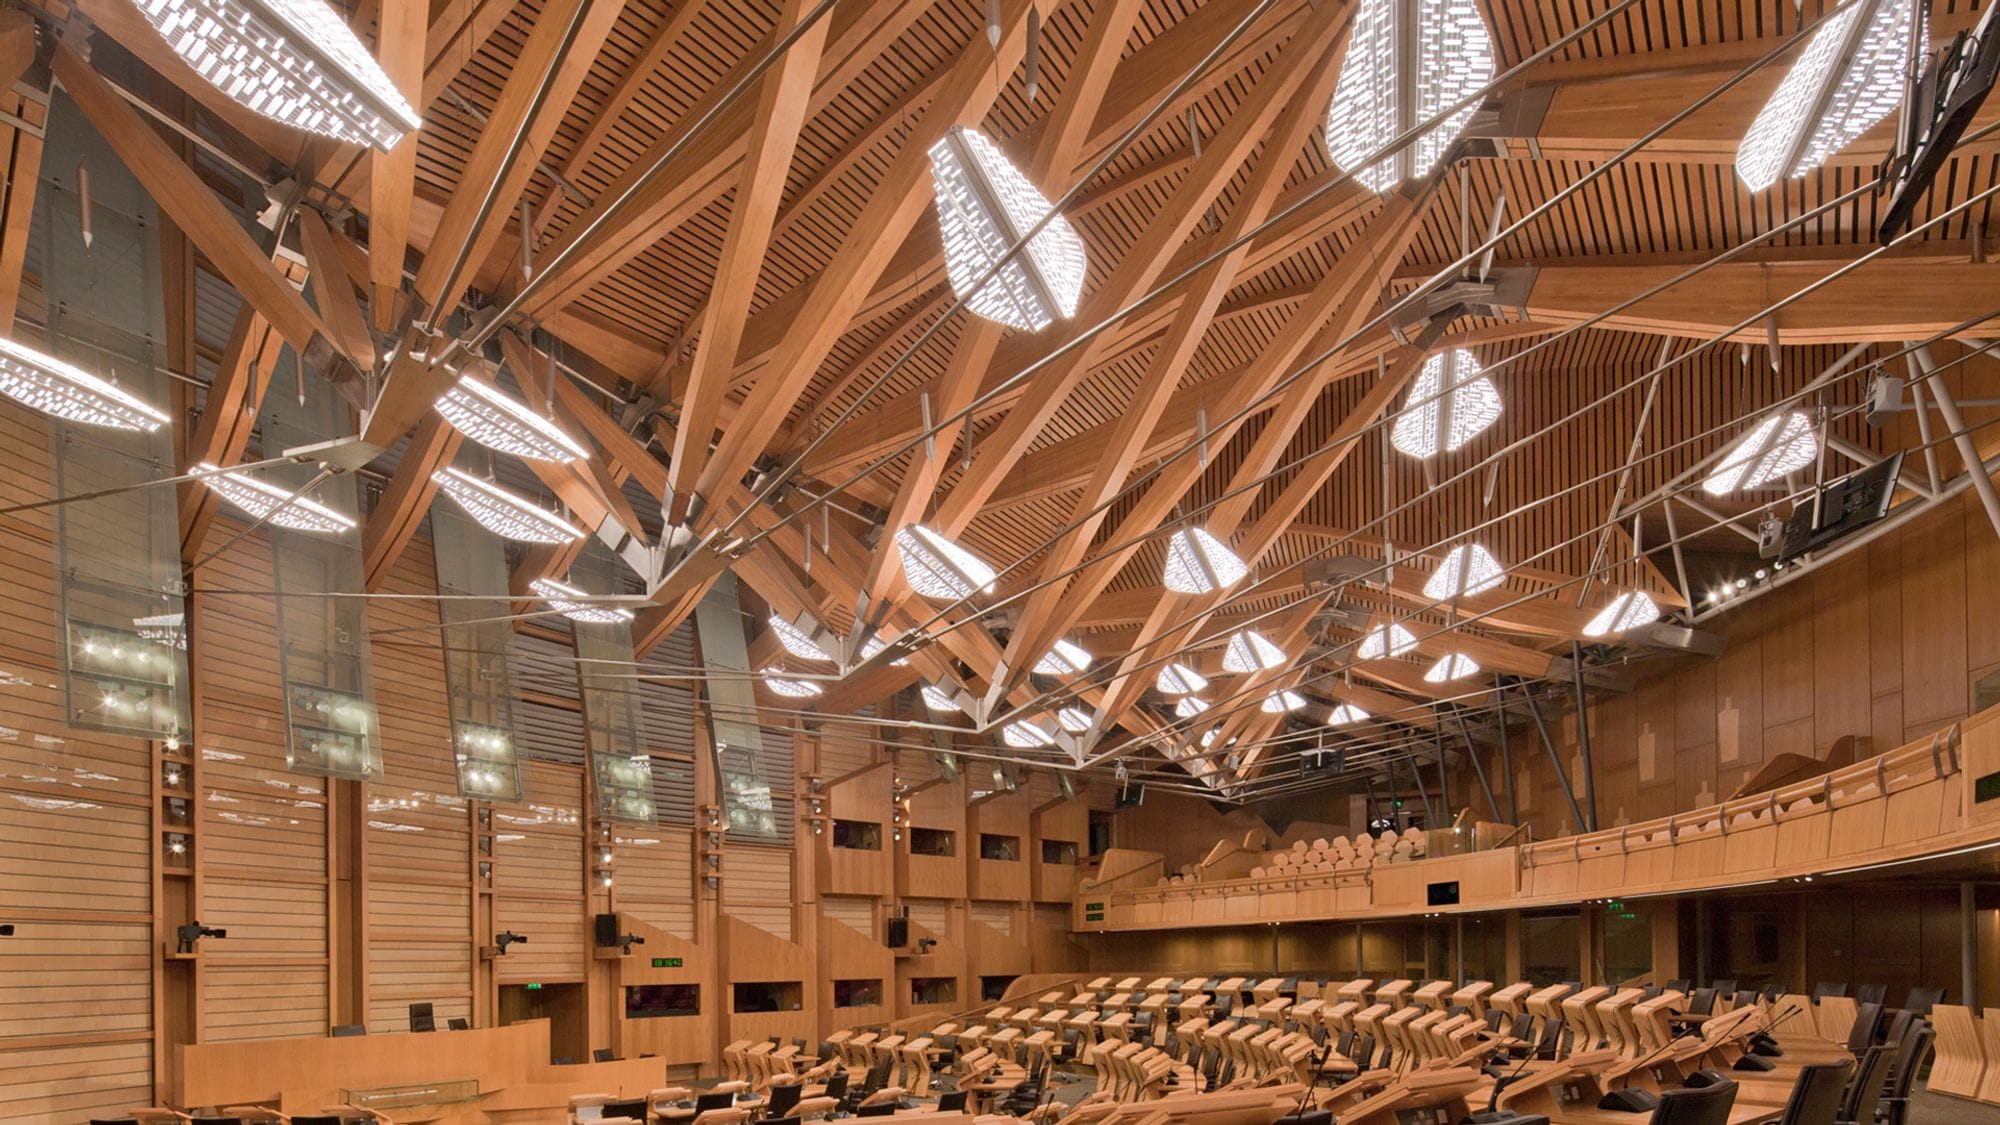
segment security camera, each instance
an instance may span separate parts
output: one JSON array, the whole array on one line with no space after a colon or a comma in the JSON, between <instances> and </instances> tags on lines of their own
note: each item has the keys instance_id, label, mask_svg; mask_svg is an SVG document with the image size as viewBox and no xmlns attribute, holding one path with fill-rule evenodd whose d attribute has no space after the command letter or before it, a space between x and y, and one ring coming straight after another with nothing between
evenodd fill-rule
<instances>
[{"instance_id":1,"label":"security camera","mask_svg":"<svg viewBox=\"0 0 2000 1125\"><path fill-rule=\"evenodd\" d=\"M529 939L524 935L508 931L504 931L495 935L495 945L499 954L504 955L509 945L517 943L527 943Z\"/></svg>"},{"instance_id":2,"label":"security camera","mask_svg":"<svg viewBox=\"0 0 2000 1125\"><path fill-rule=\"evenodd\" d=\"M226 939L227 933L225 929L205 926L196 921L177 927L177 952L184 954L191 954L195 952L195 945L202 938Z\"/></svg>"},{"instance_id":3,"label":"security camera","mask_svg":"<svg viewBox=\"0 0 2000 1125\"><path fill-rule=\"evenodd\" d=\"M634 934L623 934L617 940L623 955L630 955L632 945L644 945L646 940L642 937Z\"/></svg>"},{"instance_id":4,"label":"security camera","mask_svg":"<svg viewBox=\"0 0 2000 1125\"><path fill-rule=\"evenodd\" d=\"M15 924L0 924L0 937L10 937L15 935Z\"/></svg>"}]
</instances>

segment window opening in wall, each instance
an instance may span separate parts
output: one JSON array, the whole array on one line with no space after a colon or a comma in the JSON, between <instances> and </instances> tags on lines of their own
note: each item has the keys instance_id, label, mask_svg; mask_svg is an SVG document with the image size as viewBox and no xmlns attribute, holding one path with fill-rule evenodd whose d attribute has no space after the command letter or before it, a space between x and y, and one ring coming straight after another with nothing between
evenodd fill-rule
<instances>
[{"instance_id":1,"label":"window opening in wall","mask_svg":"<svg viewBox=\"0 0 2000 1125\"><path fill-rule=\"evenodd\" d=\"M625 1016L631 1019L693 1016L699 1014L699 986L694 984L648 984L625 986Z\"/></svg>"},{"instance_id":2,"label":"window opening in wall","mask_svg":"<svg viewBox=\"0 0 2000 1125\"><path fill-rule=\"evenodd\" d=\"M931 1005L957 1003L957 979L952 977L915 977L910 980L911 1003L917 1005Z\"/></svg>"},{"instance_id":3,"label":"window opening in wall","mask_svg":"<svg viewBox=\"0 0 2000 1125\"><path fill-rule=\"evenodd\" d=\"M880 851L882 844L881 824L873 822L835 819L833 823L833 847L859 850Z\"/></svg>"},{"instance_id":4,"label":"window opening in wall","mask_svg":"<svg viewBox=\"0 0 2000 1125\"><path fill-rule=\"evenodd\" d=\"M733 987L733 1010L738 1013L792 1011L801 1009L802 993L802 981L781 981L777 982L734 982Z\"/></svg>"},{"instance_id":5,"label":"window opening in wall","mask_svg":"<svg viewBox=\"0 0 2000 1125\"><path fill-rule=\"evenodd\" d=\"M1018 837L982 833L980 837L980 858L984 860L1016 861L1020 860L1020 842Z\"/></svg>"},{"instance_id":6,"label":"window opening in wall","mask_svg":"<svg viewBox=\"0 0 2000 1125\"><path fill-rule=\"evenodd\" d=\"M1006 974L1002 975L984 975L980 977L981 1001L989 1003L999 1001L1004 998L1007 990L1017 978L1015 974Z\"/></svg>"},{"instance_id":7,"label":"window opening in wall","mask_svg":"<svg viewBox=\"0 0 2000 1125\"><path fill-rule=\"evenodd\" d=\"M836 979L833 983L833 1003L836 1008L871 1007L883 1004L883 981L879 978L861 979Z\"/></svg>"},{"instance_id":8,"label":"window opening in wall","mask_svg":"<svg viewBox=\"0 0 2000 1125\"><path fill-rule=\"evenodd\" d=\"M1041 845L1041 861L1046 864L1077 865L1079 857L1077 844L1073 841L1058 840L1042 840Z\"/></svg>"},{"instance_id":9,"label":"window opening in wall","mask_svg":"<svg viewBox=\"0 0 2000 1125\"><path fill-rule=\"evenodd\" d=\"M955 833L951 831L929 828L914 827L909 830L911 854L932 857L949 858L956 856Z\"/></svg>"}]
</instances>

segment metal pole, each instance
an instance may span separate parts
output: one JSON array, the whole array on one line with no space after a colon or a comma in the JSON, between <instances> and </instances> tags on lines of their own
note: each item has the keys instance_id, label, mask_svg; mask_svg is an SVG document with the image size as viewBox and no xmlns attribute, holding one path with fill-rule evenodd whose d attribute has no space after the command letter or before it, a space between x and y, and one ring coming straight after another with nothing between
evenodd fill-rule
<instances>
[{"instance_id":1,"label":"metal pole","mask_svg":"<svg viewBox=\"0 0 2000 1125\"><path fill-rule=\"evenodd\" d=\"M1483 793L1496 820L1500 819L1502 814L1477 751L1466 727L1462 710L1455 710L1454 714L1461 736L1465 742L1467 756ZM1504 718L1503 720L1503 739L1504 737Z\"/></svg>"},{"instance_id":2,"label":"metal pole","mask_svg":"<svg viewBox=\"0 0 2000 1125\"><path fill-rule=\"evenodd\" d=\"M1503 778L1509 796L1507 818L1509 824L1519 826L1519 817L1515 777L1512 760L1504 694L1500 676L1496 674L1495 684L1496 709L1498 716L1498 730Z\"/></svg>"},{"instance_id":3,"label":"metal pole","mask_svg":"<svg viewBox=\"0 0 2000 1125\"><path fill-rule=\"evenodd\" d=\"M1435 728L1436 738L1436 760L1440 783L1442 810L1446 821L1452 818L1452 804L1449 777L1447 766L1443 727L1440 722Z\"/></svg>"},{"instance_id":4,"label":"metal pole","mask_svg":"<svg viewBox=\"0 0 2000 1125\"><path fill-rule=\"evenodd\" d=\"M1979 999L1977 918L1975 899L1975 883L1968 881L1960 882L1961 995L1960 1003L1973 1010L1978 1010Z\"/></svg>"},{"instance_id":5,"label":"metal pole","mask_svg":"<svg viewBox=\"0 0 2000 1125\"><path fill-rule=\"evenodd\" d=\"M1579 806L1565 770L1531 692L1524 692L1524 698L1528 705L1543 748L1561 785L1579 832L1584 831L1587 823Z\"/></svg>"},{"instance_id":6,"label":"metal pole","mask_svg":"<svg viewBox=\"0 0 2000 1125\"><path fill-rule=\"evenodd\" d=\"M2000 497L1990 476L1983 470L1983 460L1944 379L1931 380L1926 378L1936 365L1927 345L1915 346L1907 358L1915 374L1924 378L1928 389L1935 398L1942 418L1951 433L1955 445L1996 533L2000 535Z\"/></svg>"},{"instance_id":7,"label":"metal pole","mask_svg":"<svg viewBox=\"0 0 2000 1125\"><path fill-rule=\"evenodd\" d=\"M1594 778L1594 767L1589 730L1587 700L1582 672L1582 662L1580 642L1572 640L1573 678L1577 712L1579 748L1581 753L1585 788L1585 800L1590 816L1589 829L1595 832L1599 827Z\"/></svg>"}]
</instances>

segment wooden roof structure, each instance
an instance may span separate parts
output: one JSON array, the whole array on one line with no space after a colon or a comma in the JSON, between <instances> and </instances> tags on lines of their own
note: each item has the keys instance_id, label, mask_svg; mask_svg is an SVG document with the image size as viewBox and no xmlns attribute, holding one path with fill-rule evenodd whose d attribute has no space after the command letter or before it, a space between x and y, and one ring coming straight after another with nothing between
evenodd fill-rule
<instances>
[{"instance_id":1,"label":"wooden roof structure","mask_svg":"<svg viewBox=\"0 0 2000 1125\"><path fill-rule=\"evenodd\" d=\"M1751 193L1731 168L1739 140L1830 2L1773 0L1480 0L1500 76L1462 145L1437 173L1378 196L1333 168L1320 135L1355 4L1340 0L997 0L844 0L364 0L335 3L425 121L386 154L319 141L248 112L183 65L126 0L46 0L41 44L7 54L16 78L45 65L186 235L189 296L168 327L184 369L213 365L182 446L186 462L240 460L280 342L350 387L379 388L360 424L388 471L364 530L368 580L378 582L419 527L460 438L430 407L452 372L425 359L463 340L594 450L586 462L533 469L542 492L648 561L642 651L678 626L725 567L775 613L859 644L869 634L909 641L830 684L816 710L837 715L927 682L976 697L986 727L1074 704L1096 717L1089 735L1032 760L1095 766L1139 750L1236 783L1294 750L1287 719L1257 705L1279 686L1372 711L1365 739L1432 738L1449 704L1492 693L1492 672L1534 683L1567 660L1584 621L1616 591L1643 588L1669 611L1755 554L1740 532L1772 499L1711 504L1713 519L1630 503L1667 488L1825 370L1846 372L1808 403L1853 402L1869 366L1929 338L1967 373L1995 366L1962 342L1991 336L2000 276L1986 258L1999 171L1991 105L1940 174L1907 239L1876 253L1887 121L1804 177ZM1077 316L1028 334L956 310L939 240L927 150L952 125L978 126L1062 208L1087 244L1090 270ZM1429 345L1468 347L1494 375L1506 413L1464 450L1424 463L1387 451L1386 428ZM913 521L936 527L1003 571L995 596L948 606L912 596L895 561L894 530ZM1171 595L1160 586L1165 536L1197 522L1252 564L1251 578L1220 596ZM1510 567L1502 589L1437 606L1420 589L1444 549L1476 539ZM1 258L20 263L38 103L16 98ZM1482 269L1500 293L1424 325L1397 306L1451 278L1496 230ZM1178 721L1150 685L1169 658L1217 679L1202 722ZM1297 659L1283 670L1231 677L1219 665L1224 638L1253 626ZM1395 617L1420 637L1406 660L1349 662L1359 628ZM1058 637L1080 642L1097 661L1089 677L1055 683L1029 670ZM1864 454L1918 443L1839 410L1830 431ZM197 325L195 289L219 281L243 298L226 335ZM519 558L513 589L567 571L574 548L535 548ZM1472 654L1486 673L1472 685L1425 683L1422 669L1453 650ZM1973 27L1981 11L1967 0L1930 0L1933 41ZM201 554L215 502L189 486L182 548ZM274 236L237 220L268 199L288 218ZM0 308L33 299L32 284L0 269ZM148 79L119 85L102 62L122 51Z\"/></svg>"}]
</instances>

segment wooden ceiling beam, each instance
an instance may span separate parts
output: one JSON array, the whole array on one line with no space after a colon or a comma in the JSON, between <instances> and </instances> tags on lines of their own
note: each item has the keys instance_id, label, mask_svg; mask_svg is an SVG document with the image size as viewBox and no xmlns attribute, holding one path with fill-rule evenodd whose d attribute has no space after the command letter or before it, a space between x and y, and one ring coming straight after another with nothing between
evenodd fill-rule
<instances>
[{"instance_id":1,"label":"wooden ceiling beam","mask_svg":"<svg viewBox=\"0 0 2000 1125\"><path fill-rule=\"evenodd\" d=\"M1025 174L1034 183L1044 183L1053 170L1073 167L1087 140L1086 134L1106 94L1117 58L1122 53L1138 11L1138 0L1111 0L1094 12L1076 57L1071 61L1071 77L1050 117L1046 118ZM968 314L947 368L932 388L934 419L948 419L967 410L1006 331L1001 324ZM962 422L946 420L931 442L938 454L913 457L899 483L885 527L893 529L921 520L964 427ZM906 590L892 549L876 552L860 585L870 620L880 621Z\"/></svg>"},{"instance_id":2,"label":"wooden ceiling beam","mask_svg":"<svg viewBox=\"0 0 2000 1125\"><path fill-rule=\"evenodd\" d=\"M1071 504L1066 528L1052 541L1039 566L1045 583L1030 595L1007 649L1007 666L1017 683L1031 664L1068 630L1069 622L1054 619L1052 613L1070 582L1064 574L1082 563L1110 512L1107 503L1122 489L1209 329L1211 321L1248 251L1245 244L1216 260L1191 281L1164 339L1140 378L1131 399L1119 410L1088 483ZM1283 93L1282 108L1263 143L1260 156L1217 233L1226 243L1235 241L1263 219L1295 166L1300 150L1316 134L1323 105L1337 79L1342 47L1325 48L1316 59L1310 57L1301 49L1288 52L1311 78Z\"/></svg>"},{"instance_id":3,"label":"wooden ceiling beam","mask_svg":"<svg viewBox=\"0 0 2000 1125\"><path fill-rule=\"evenodd\" d=\"M447 203L416 274L413 297L420 321L440 320L456 307L473 280L473 271L493 251L538 160L559 128L597 53L623 9L624 0L552 0L541 11L460 175L460 186ZM386 448L427 412L456 375L420 352L421 339L405 340L385 375L381 391L368 412L363 429L363 440ZM524 143L515 153L517 135Z\"/></svg>"},{"instance_id":4,"label":"wooden ceiling beam","mask_svg":"<svg viewBox=\"0 0 2000 1125\"><path fill-rule=\"evenodd\" d=\"M0 177L0 327L12 332L20 299L43 148L43 139L27 129L0 125L0 153L5 155L5 175ZM8 107L31 126L44 126L49 112L46 102L9 93L3 98Z\"/></svg>"},{"instance_id":5,"label":"wooden ceiling beam","mask_svg":"<svg viewBox=\"0 0 2000 1125\"><path fill-rule=\"evenodd\" d=\"M375 149L370 155L369 194L369 296L374 329L386 333L395 328L409 238L419 136L412 132L386 153ZM427 107L424 70L428 5L422 0L379 0L378 62L399 91L413 103Z\"/></svg>"},{"instance_id":6,"label":"wooden ceiling beam","mask_svg":"<svg viewBox=\"0 0 2000 1125\"><path fill-rule=\"evenodd\" d=\"M819 275L793 326L695 485L695 493L707 498L740 479L763 452L852 320L855 308L872 288L894 250L931 205L929 147L953 125L978 123L998 97L1000 77L1020 61L1028 0L1005 0L1001 7L1000 44L997 51L979 37L960 54L925 115L909 133L829 264Z\"/></svg>"},{"instance_id":7,"label":"wooden ceiling beam","mask_svg":"<svg viewBox=\"0 0 2000 1125\"><path fill-rule=\"evenodd\" d=\"M1335 232L1365 218L1379 208L1377 196L1356 185L1345 185L1281 220L1257 238L1238 273L1240 279L1251 279ZM825 480L858 470L919 433L921 413L916 392L890 399L842 426L806 462L807 471ZM994 417L1013 410L1026 392L1024 384L1001 388L1068 338L1044 340L1037 336L1011 337L999 350L980 393L991 396L981 407L981 417ZM1172 290L1102 331L1093 344L1100 359L1137 346L1164 331L1177 309L1178 293ZM1206 232L1180 245L1160 276L1177 276L1220 249L1223 241ZM1328 183L1323 175L1297 184L1281 195L1272 212L1283 213ZM1080 311L1078 323L1090 323Z\"/></svg>"},{"instance_id":8,"label":"wooden ceiling beam","mask_svg":"<svg viewBox=\"0 0 2000 1125\"><path fill-rule=\"evenodd\" d=\"M1783 344L1845 343L1927 337L1991 312L1994 287L2000 284L2000 264L1989 262L1931 262L1886 256L1864 263L1776 313L1778 337ZM1600 327L1705 339L1732 328L1761 309L1833 274L1833 262L1778 262L1724 263L1599 322ZM1684 271L1676 267L1595 266L1579 264L1537 272L1526 308L1532 319L1554 324L1577 323L1643 293ZM1760 344L1768 339L1764 320L1731 333L1730 340Z\"/></svg>"},{"instance_id":9,"label":"wooden ceiling beam","mask_svg":"<svg viewBox=\"0 0 2000 1125\"><path fill-rule=\"evenodd\" d=\"M437 489L431 474L450 464L462 441L462 435L434 412L423 415L395 470L371 512L363 529L363 576L365 589L372 591L379 589L422 523Z\"/></svg>"},{"instance_id":10,"label":"wooden ceiling beam","mask_svg":"<svg viewBox=\"0 0 2000 1125\"><path fill-rule=\"evenodd\" d=\"M1120 258L1104 281L1084 298L1065 335L1072 335L1111 315L1148 291L1163 277L1173 255L1210 211L1211 200L1234 178L1282 110L1306 85L1312 67L1324 58L1327 42L1347 16L1345 6L1326 4L1309 14L1273 68L1253 87L1161 210L1152 216L1135 244ZM934 522L946 535L960 534L1075 388L1104 342L1096 335L1080 347L1051 360L1027 380L1020 398L993 432L982 439L972 464L938 506Z\"/></svg>"},{"instance_id":11,"label":"wooden ceiling beam","mask_svg":"<svg viewBox=\"0 0 2000 1125\"><path fill-rule=\"evenodd\" d=\"M247 301L239 309L234 326L201 410L184 445L183 473L201 462L227 465L239 462L254 428L264 396L283 350L283 340L269 322ZM220 508L220 496L196 480L178 485L179 498L181 558L189 564L201 556L206 536ZM288 263L285 268L289 274L301 271Z\"/></svg>"},{"instance_id":12,"label":"wooden ceiling beam","mask_svg":"<svg viewBox=\"0 0 2000 1125\"><path fill-rule=\"evenodd\" d=\"M739 348L744 322L750 309L795 150L829 25L823 20L806 29L761 80L755 119L748 137L735 196L713 286L696 331L697 344L669 466L668 519L676 523L684 518L697 481L701 478ZM772 34L787 36L801 23L807 0L786 0Z\"/></svg>"}]
</instances>

